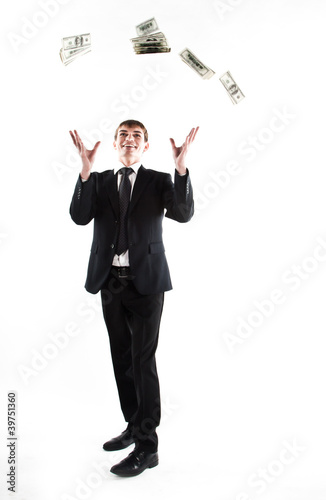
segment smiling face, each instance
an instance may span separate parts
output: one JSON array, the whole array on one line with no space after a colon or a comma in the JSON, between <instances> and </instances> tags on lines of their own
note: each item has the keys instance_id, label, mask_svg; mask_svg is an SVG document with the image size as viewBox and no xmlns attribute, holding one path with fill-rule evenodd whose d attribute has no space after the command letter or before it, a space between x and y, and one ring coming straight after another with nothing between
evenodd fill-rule
<instances>
[{"instance_id":1,"label":"smiling face","mask_svg":"<svg viewBox=\"0 0 326 500\"><path fill-rule=\"evenodd\" d=\"M129 166L135 163L140 161L143 153L148 150L149 146L149 142L145 142L145 138L143 130L138 126L132 126L122 125L118 130L116 139L113 143L114 148L117 152L119 161L123 163L125 166Z\"/></svg>"}]
</instances>

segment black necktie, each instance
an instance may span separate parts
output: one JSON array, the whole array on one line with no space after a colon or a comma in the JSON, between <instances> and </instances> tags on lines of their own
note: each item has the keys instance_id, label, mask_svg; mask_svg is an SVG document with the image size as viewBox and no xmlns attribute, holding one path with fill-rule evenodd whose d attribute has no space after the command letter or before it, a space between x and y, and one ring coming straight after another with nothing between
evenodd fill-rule
<instances>
[{"instance_id":1,"label":"black necktie","mask_svg":"<svg viewBox=\"0 0 326 500\"><path fill-rule=\"evenodd\" d=\"M124 167L119 170L119 174L122 174L122 177L119 188L119 203L120 209L119 232L117 248L116 254L120 255L125 252L128 248L127 221L127 213L130 201L131 187L129 176L133 172L132 168L128 167Z\"/></svg>"}]
</instances>

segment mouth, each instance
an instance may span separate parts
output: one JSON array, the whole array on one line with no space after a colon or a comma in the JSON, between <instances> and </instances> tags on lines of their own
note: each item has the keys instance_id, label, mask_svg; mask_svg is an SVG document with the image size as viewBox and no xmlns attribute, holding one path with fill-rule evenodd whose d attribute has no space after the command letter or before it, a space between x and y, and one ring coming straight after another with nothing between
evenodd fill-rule
<instances>
[{"instance_id":1,"label":"mouth","mask_svg":"<svg viewBox=\"0 0 326 500\"><path fill-rule=\"evenodd\" d=\"M136 146L132 145L131 145L125 144L127 145L123 145L123 147L128 148L136 148Z\"/></svg>"}]
</instances>

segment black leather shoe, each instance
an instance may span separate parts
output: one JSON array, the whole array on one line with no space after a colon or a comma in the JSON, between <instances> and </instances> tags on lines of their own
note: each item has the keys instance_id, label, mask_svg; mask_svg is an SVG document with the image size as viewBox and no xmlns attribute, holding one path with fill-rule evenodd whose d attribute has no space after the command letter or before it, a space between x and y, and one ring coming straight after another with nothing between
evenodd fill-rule
<instances>
[{"instance_id":1,"label":"black leather shoe","mask_svg":"<svg viewBox=\"0 0 326 500\"><path fill-rule=\"evenodd\" d=\"M139 451L135 450L129 454L129 456L111 468L111 472L119 476L124 477L130 477L135 476L141 474L144 470L148 468L152 468L158 465L159 461L158 457L158 453L152 453L144 451Z\"/></svg>"},{"instance_id":2,"label":"black leather shoe","mask_svg":"<svg viewBox=\"0 0 326 500\"><path fill-rule=\"evenodd\" d=\"M106 451L114 451L121 450L128 447L129 446L135 442L130 430L128 428L120 434L118 437L112 439L105 443L104 442L103 449Z\"/></svg>"}]
</instances>

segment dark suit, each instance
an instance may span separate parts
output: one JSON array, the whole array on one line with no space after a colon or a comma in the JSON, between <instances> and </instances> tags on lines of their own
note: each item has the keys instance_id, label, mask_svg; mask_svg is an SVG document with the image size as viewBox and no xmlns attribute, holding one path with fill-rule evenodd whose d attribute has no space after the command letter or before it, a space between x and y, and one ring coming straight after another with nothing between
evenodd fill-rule
<instances>
[{"instance_id":1,"label":"dark suit","mask_svg":"<svg viewBox=\"0 0 326 500\"><path fill-rule=\"evenodd\" d=\"M118 279L111 268L116 249L119 223L119 200L117 186L117 178L113 170L92 174L86 183L78 179L70 208L71 217L76 224L86 225L94 218L94 233L85 287L91 293L96 293L101 290L102 305L104 317L109 334L112 359L119 393L121 407L126 421L134 428L136 442L141 442L143 448L153 452L157 447L157 437L155 431L160 419L159 385L156 369L155 357L164 292L170 290L172 286L162 238L162 223L164 215L179 222L186 222L190 220L194 211L192 188L188 171L186 175L180 176L176 171L174 185L169 174L146 169L142 165L138 171L128 211L128 233L130 269L133 279L129 281Z\"/></svg>"}]
</instances>

